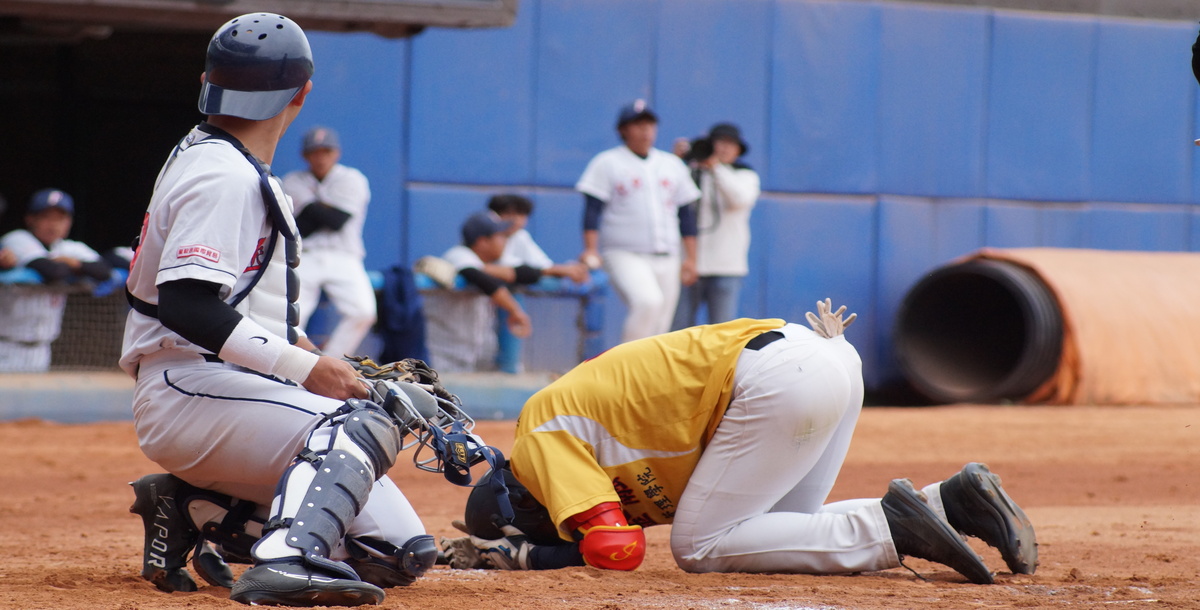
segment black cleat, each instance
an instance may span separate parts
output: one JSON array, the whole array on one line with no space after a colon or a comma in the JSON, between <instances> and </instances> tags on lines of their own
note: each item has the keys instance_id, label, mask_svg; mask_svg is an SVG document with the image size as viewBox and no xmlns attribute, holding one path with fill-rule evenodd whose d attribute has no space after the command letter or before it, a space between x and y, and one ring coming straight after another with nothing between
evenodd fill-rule
<instances>
[{"instance_id":1,"label":"black cleat","mask_svg":"<svg viewBox=\"0 0 1200 610\"><path fill-rule=\"evenodd\" d=\"M175 499L189 485L171 474L153 474L144 476L129 484L134 488L135 500L129 511L142 517L144 529L144 547L142 577L154 584L157 588L165 592L184 591L197 591L197 585L185 568L189 553L197 544L198 534L186 516L180 512Z\"/></svg>"},{"instance_id":2,"label":"black cleat","mask_svg":"<svg viewBox=\"0 0 1200 610\"><path fill-rule=\"evenodd\" d=\"M1023 511L1005 492L998 476L990 472L986 465L979 463L969 463L958 473L941 483L941 495L949 523L962 534L978 538L999 550L1010 571L1015 574L1034 574L1038 564L1037 544L1033 526Z\"/></svg>"},{"instance_id":3,"label":"black cleat","mask_svg":"<svg viewBox=\"0 0 1200 610\"><path fill-rule=\"evenodd\" d=\"M975 584L993 584L992 575L982 560L958 534L928 506L922 493L916 490L909 479L895 479L890 483L887 494L882 498L882 505L897 553L903 556L910 556L931 561L949 566Z\"/></svg>"},{"instance_id":4,"label":"black cleat","mask_svg":"<svg viewBox=\"0 0 1200 610\"><path fill-rule=\"evenodd\" d=\"M227 588L232 588L235 582L232 571L225 559L212 545L202 539L198 544L191 563L192 567L202 579L211 585Z\"/></svg>"},{"instance_id":5,"label":"black cleat","mask_svg":"<svg viewBox=\"0 0 1200 610\"><path fill-rule=\"evenodd\" d=\"M324 575L297 559L293 561L260 564L246 571L238 580L232 589L230 598L241 603L255 605L275 605L307 607L314 606L352 606L381 604L385 596L384 590L369 583Z\"/></svg>"}]
</instances>

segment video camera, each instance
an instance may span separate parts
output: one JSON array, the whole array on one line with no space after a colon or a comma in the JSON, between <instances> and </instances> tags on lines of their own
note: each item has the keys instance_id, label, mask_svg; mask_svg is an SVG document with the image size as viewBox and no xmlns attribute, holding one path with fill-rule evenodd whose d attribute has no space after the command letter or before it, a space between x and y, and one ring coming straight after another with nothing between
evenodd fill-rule
<instances>
[{"instance_id":1,"label":"video camera","mask_svg":"<svg viewBox=\"0 0 1200 610\"><path fill-rule=\"evenodd\" d=\"M701 137L691 140L688 151L683 157L684 162L704 161L713 155L714 151L712 141L707 137Z\"/></svg>"}]
</instances>

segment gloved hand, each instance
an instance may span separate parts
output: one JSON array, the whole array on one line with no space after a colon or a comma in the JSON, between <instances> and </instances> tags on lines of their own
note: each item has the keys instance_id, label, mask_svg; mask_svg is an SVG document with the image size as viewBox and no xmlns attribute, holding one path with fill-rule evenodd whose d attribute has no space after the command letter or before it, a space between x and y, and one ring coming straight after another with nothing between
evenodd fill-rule
<instances>
[{"instance_id":1,"label":"gloved hand","mask_svg":"<svg viewBox=\"0 0 1200 610\"><path fill-rule=\"evenodd\" d=\"M845 330L856 318L857 314L853 313L843 321L842 317L847 308L843 305L836 311L832 311L831 299L827 298L817 302L818 315L808 311L804 316L817 334L827 339L843 334Z\"/></svg>"},{"instance_id":2,"label":"gloved hand","mask_svg":"<svg viewBox=\"0 0 1200 610\"><path fill-rule=\"evenodd\" d=\"M455 569L483 569L491 566L483 558L479 550L472 541L471 537L464 522L460 520L453 520L452 525L467 536L453 538L441 537L440 542L442 549L442 560L438 563L444 563Z\"/></svg>"},{"instance_id":3,"label":"gloved hand","mask_svg":"<svg viewBox=\"0 0 1200 610\"><path fill-rule=\"evenodd\" d=\"M470 537L472 542L479 551L484 561L494 569L509 570L530 570L528 555L533 546L522 531L511 525L505 525L500 528L506 537L496 540L487 540L474 536Z\"/></svg>"}]
</instances>

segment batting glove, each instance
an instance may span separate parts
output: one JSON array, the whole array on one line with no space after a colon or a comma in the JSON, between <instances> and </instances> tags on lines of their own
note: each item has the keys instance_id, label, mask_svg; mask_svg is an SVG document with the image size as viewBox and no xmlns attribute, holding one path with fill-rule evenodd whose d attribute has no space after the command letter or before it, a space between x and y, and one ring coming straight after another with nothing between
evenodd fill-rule
<instances>
[{"instance_id":1,"label":"batting glove","mask_svg":"<svg viewBox=\"0 0 1200 610\"><path fill-rule=\"evenodd\" d=\"M478 550L484 561L494 569L507 570L529 570L529 551L535 546L529 543L525 534L512 525L504 525L501 529L506 537L496 540L488 540L477 537L471 535L471 541Z\"/></svg>"},{"instance_id":2,"label":"batting glove","mask_svg":"<svg viewBox=\"0 0 1200 610\"><path fill-rule=\"evenodd\" d=\"M847 308L843 305L836 311L832 311L831 299L827 298L823 301L817 301L818 315L808 311L804 316L817 334L827 339L842 335L847 327L857 318L857 314L853 313L843 321L842 317Z\"/></svg>"}]
</instances>

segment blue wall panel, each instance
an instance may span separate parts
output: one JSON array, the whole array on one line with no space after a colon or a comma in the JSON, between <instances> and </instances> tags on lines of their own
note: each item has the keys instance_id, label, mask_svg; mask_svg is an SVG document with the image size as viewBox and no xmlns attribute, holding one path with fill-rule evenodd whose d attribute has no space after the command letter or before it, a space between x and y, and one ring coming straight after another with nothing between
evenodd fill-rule
<instances>
[{"instance_id":1,"label":"blue wall panel","mask_svg":"<svg viewBox=\"0 0 1200 610\"><path fill-rule=\"evenodd\" d=\"M658 55L655 74L655 97L660 118L659 147L669 151L675 137L693 138L705 134L717 122L732 122L738 125L750 149L744 160L762 174L766 174L768 75L770 40L770 3L766 0L744 0L735 3L724 0L663 0L662 15L659 22Z\"/></svg>"},{"instance_id":2,"label":"blue wall panel","mask_svg":"<svg viewBox=\"0 0 1200 610\"><path fill-rule=\"evenodd\" d=\"M545 186L573 186L592 157L599 152L620 144L615 126L619 108L637 98L647 99L653 108L652 73L659 8L658 2L643 0L560 0L541 4L538 34L536 88L536 152L535 175L538 183Z\"/></svg>"},{"instance_id":3,"label":"blue wall panel","mask_svg":"<svg viewBox=\"0 0 1200 610\"><path fill-rule=\"evenodd\" d=\"M1192 189L1191 158L1192 154L1191 117L1195 80L1185 59L1187 51L1195 37L1195 26L1154 22L1100 22L1097 27L1095 110L1092 144L1092 200L1138 202L1181 202L1190 200Z\"/></svg>"},{"instance_id":4,"label":"blue wall panel","mask_svg":"<svg viewBox=\"0 0 1200 610\"><path fill-rule=\"evenodd\" d=\"M471 214L486 209L487 199L494 193L494 189L449 186L415 186L409 188L407 193L410 215L416 219L420 219L421 228L411 232L408 260L413 261L425 255L441 256L448 248L461 243L461 225Z\"/></svg>"},{"instance_id":5,"label":"blue wall panel","mask_svg":"<svg viewBox=\"0 0 1200 610\"><path fill-rule=\"evenodd\" d=\"M576 260L583 249L582 234L583 199L581 195L572 191L543 191L534 194L535 207L528 230L545 252L556 262Z\"/></svg>"},{"instance_id":6,"label":"blue wall panel","mask_svg":"<svg viewBox=\"0 0 1200 610\"><path fill-rule=\"evenodd\" d=\"M994 17L987 141L987 195L998 198L1057 200L1083 200L1088 198L1088 183L1094 54L1095 24L1094 19L997 12Z\"/></svg>"},{"instance_id":7,"label":"blue wall panel","mask_svg":"<svg viewBox=\"0 0 1200 610\"><path fill-rule=\"evenodd\" d=\"M874 367L875 336L873 311L875 276L875 207L873 199L857 197L813 197L765 197L759 201L755 214L757 218L755 239L768 251L774 253L768 267L759 271L767 274L765 317L776 317L803 324L805 312L814 311L817 300L831 298L835 307L844 304L862 319L847 331L847 338L858 348L866 370Z\"/></svg>"},{"instance_id":8,"label":"blue wall panel","mask_svg":"<svg viewBox=\"0 0 1200 610\"><path fill-rule=\"evenodd\" d=\"M983 188L983 136L990 13L980 10L951 10L892 5L881 8L881 42L879 98L879 146L878 150L879 190L890 193L950 197L979 197Z\"/></svg>"},{"instance_id":9,"label":"blue wall panel","mask_svg":"<svg viewBox=\"0 0 1200 610\"><path fill-rule=\"evenodd\" d=\"M1122 206L1094 205L1087 215L1087 240L1085 246L1089 248L1116 250L1177 251L1187 250L1190 233L1188 222L1190 215L1187 209L1161 206Z\"/></svg>"},{"instance_id":10,"label":"blue wall panel","mask_svg":"<svg viewBox=\"0 0 1200 610\"><path fill-rule=\"evenodd\" d=\"M402 196L406 162L403 146L406 91L408 42L384 39L370 34L337 34L314 32L308 34L314 57L313 89L304 107L279 144L272 170L279 177L289 171L306 167L300 153L302 135L314 125L328 126L339 132L343 145L342 163L357 168L368 177L372 193L364 235L368 269L383 269L401 260L405 232L403 227ZM364 56L373 57L371 62L362 62Z\"/></svg>"},{"instance_id":11,"label":"blue wall panel","mask_svg":"<svg viewBox=\"0 0 1200 610\"><path fill-rule=\"evenodd\" d=\"M1088 206L1080 204L1063 204L1059 205L1044 205L1040 207L1041 226L1041 242L1043 247L1074 248L1084 248L1087 241L1086 234L1086 219L1089 212Z\"/></svg>"},{"instance_id":12,"label":"blue wall panel","mask_svg":"<svg viewBox=\"0 0 1200 610\"><path fill-rule=\"evenodd\" d=\"M1031 204L1009 204L992 202L985 207L985 243L988 247L1001 248L1018 248L1039 247L1043 245L1042 236L1042 221L1039 208Z\"/></svg>"},{"instance_id":13,"label":"blue wall panel","mask_svg":"<svg viewBox=\"0 0 1200 610\"><path fill-rule=\"evenodd\" d=\"M864 193L875 191L877 181L876 162L877 137L876 122L877 82L879 59L879 8L867 3L796 2L779 0L773 17L769 172L763 176L765 189L801 192Z\"/></svg>"},{"instance_id":14,"label":"blue wall panel","mask_svg":"<svg viewBox=\"0 0 1200 610\"><path fill-rule=\"evenodd\" d=\"M468 183L527 184L533 179L533 96L533 36L538 6L537 1L523 1L514 26L500 29L457 31L433 29L415 38L412 47L412 70L414 86L412 91L410 176L412 180Z\"/></svg>"},{"instance_id":15,"label":"blue wall panel","mask_svg":"<svg viewBox=\"0 0 1200 610\"><path fill-rule=\"evenodd\" d=\"M910 289L927 273L983 246L985 231L985 213L983 204L975 200L934 200L926 198L886 196L879 199L878 266L877 305L875 329L878 334L879 351L876 356L878 364L867 383L875 384L900 378L891 347L891 335L899 305Z\"/></svg>"}]
</instances>

